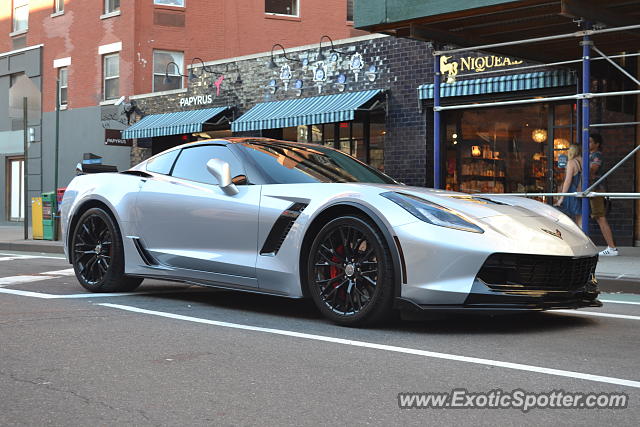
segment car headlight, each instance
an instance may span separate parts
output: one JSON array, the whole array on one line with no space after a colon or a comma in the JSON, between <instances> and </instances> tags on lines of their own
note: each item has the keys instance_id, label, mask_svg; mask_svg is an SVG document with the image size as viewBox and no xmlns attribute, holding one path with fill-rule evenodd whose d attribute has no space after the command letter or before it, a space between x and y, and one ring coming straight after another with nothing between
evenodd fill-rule
<instances>
[{"instance_id":1,"label":"car headlight","mask_svg":"<svg viewBox=\"0 0 640 427\"><path fill-rule=\"evenodd\" d=\"M439 226L477 233L484 233L484 230L464 217L463 215L455 211L418 197L408 194L393 192L387 192L380 195L397 204L419 219L428 223Z\"/></svg>"}]
</instances>

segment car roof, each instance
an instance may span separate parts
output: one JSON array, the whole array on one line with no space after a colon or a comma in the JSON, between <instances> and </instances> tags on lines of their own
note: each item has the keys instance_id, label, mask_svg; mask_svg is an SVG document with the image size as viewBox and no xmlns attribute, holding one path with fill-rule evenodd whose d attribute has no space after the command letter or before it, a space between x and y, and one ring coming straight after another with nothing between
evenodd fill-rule
<instances>
[{"instance_id":1,"label":"car roof","mask_svg":"<svg viewBox=\"0 0 640 427\"><path fill-rule=\"evenodd\" d=\"M258 137L230 137L226 138L220 138L208 139L191 142L174 147L172 149L184 148L194 146L216 144L222 145L237 144L260 144L269 145L270 143L280 145L286 145L310 148L317 147L317 144L304 143L300 142L280 140L270 138Z\"/></svg>"}]
</instances>

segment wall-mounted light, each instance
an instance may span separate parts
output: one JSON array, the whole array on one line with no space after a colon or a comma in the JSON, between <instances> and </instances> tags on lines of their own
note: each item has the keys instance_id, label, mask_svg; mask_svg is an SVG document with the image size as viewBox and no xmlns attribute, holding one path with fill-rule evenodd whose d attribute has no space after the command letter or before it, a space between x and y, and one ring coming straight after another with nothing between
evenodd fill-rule
<instances>
[{"instance_id":1,"label":"wall-mounted light","mask_svg":"<svg viewBox=\"0 0 640 427\"><path fill-rule=\"evenodd\" d=\"M299 62L303 62L299 59L297 59L288 57L285 49L281 44L277 43L272 46L270 56L270 60L268 66L269 69L276 69L280 67L275 63L274 56L274 49L279 47L282 51L283 52L282 54L285 59L289 61Z\"/></svg>"},{"instance_id":2,"label":"wall-mounted light","mask_svg":"<svg viewBox=\"0 0 640 427\"><path fill-rule=\"evenodd\" d=\"M338 54L339 55L343 55L347 53L340 50L334 48L333 40L327 35L322 35L320 39L318 50L317 61L324 61L326 58L322 51L322 42L325 38L329 40L331 46L329 52L337 54L337 55L331 55L330 58L331 62L337 62L338 58Z\"/></svg>"},{"instance_id":3,"label":"wall-mounted light","mask_svg":"<svg viewBox=\"0 0 640 427\"><path fill-rule=\"evenodd\" d=\"M167 85L171 83L171 78L176 77L189 77L189 76L181 74L181 70L179 65L176 63L172 61L171 61L167 63L165 70L165 76L163 80L163 84ZM174 65L177 71L178 72L169 76L169 66Z\"/></svg>"},{"instance_id":4,"label":"wall-mounted light","mask_svg":"<svg viewBox=\"0 0 640 427\"><path fill-rule=\"evenodd\" d=\"M189 74L189 80L192 81L196 80L199 76L194 73L195 66L194 68L194 62L199 62L202 70L208 73L216 75L224 75L224 72L215 71L207 66L202 59L198 57L194 57L191 62ZM225 63L225 72L228 72L228 63Z\"/></svg>"}]
</instances>

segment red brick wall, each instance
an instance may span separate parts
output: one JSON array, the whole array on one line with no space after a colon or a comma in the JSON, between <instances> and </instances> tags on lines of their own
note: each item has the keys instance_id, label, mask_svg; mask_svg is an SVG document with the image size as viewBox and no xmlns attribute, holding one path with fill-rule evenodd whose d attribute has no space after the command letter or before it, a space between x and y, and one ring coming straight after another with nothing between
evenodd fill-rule
<instances>
[{"instance_id":1,"label":"red brick wall","mask_svg":"<svg viewBox=\"0 0 640 427\"><path fill-rule=\"evenodd\" d=\"M275 42L288 47L317 43L321 35L326 34L336 40L367 33L355 30L346 21L346 0L301 1L300 18L276 17L264 14L264 0L186 0L186 8L180 8L154 5L152 0L121 0L121 16L101 20L103 0L65 0L65 14L52 18L53 0L31 0L26 47L43 43L43 111L55 110L55 78L54 59L71 57L68 94L69 108L79 108L98 105L102 95L102 60L98 52L98 46L121 41L123 46L120 56L120 90L121 96L152 92L153 49L184 51L185 67L195 56L206 61L269 51ZM12 0L0 0L0 53L14 50L14 44L9 34L12 28ZM154 24L154 16L160 14L165 23L185 22L183 27Z\"/></svg>"}]
</instances>

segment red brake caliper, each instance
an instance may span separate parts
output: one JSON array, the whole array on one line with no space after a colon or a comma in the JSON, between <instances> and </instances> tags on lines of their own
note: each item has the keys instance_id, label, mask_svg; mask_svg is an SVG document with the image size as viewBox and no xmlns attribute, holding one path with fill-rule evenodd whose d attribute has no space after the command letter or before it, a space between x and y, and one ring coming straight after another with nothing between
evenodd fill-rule
<instances>
[{"instance_id":1,"label":"red brake caliper","mask_svg":"<svg viewBox=\"0 0 640 427\"><path fill-rule=\"evenodd\" d=\"M330 277L331 279L335 278L339 275L340 271L337 266L331 265L330 268ZM344 247L345 246L341 245L336 248L336 253L344 257ZM341 298L345 298L346 294L345 288L338 290L338 296ZM331 261L340 264L341 260L335 254L331 259ZM341 282L340 280L336 280L330 282L334 288L339 286Z\"/></svg>"}]
</instances>

